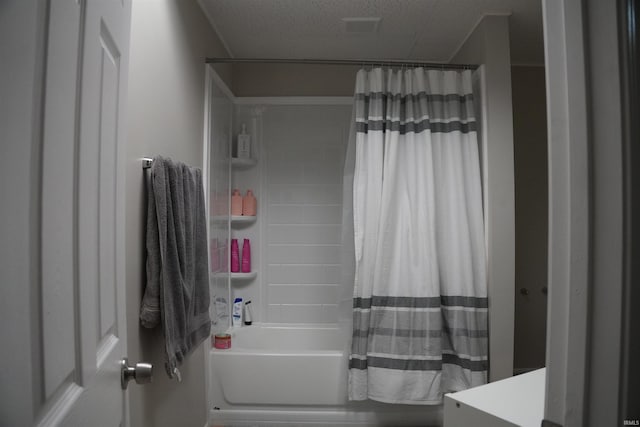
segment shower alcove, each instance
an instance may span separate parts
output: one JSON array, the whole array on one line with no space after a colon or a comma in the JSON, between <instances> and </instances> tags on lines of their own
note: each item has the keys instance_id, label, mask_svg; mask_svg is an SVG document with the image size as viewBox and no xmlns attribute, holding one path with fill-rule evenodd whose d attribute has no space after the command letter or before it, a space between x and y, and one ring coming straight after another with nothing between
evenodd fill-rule
<instances>
[{"instance_id":1,"label":"shower alcove","mask_svg":"<svg viewBox=\"0 0 640 427\"><path fill-rule=\"evenodd\" d=\"M352 287L342 285L341 270L342 171L352 109L352 96L300 96L236 97L208 64L205 136L205 170L208 176L207 198L210 210L211 292L212 333L232 333L232 349L220 350L206 346L207 399L210 425L422 425L442 425L442 405L390 405L371 401L351 402L347 400L347 365L351 327ZM513 366L513 261L513 161L510 117L488 113L510 111L510 75L507 42L494 40L507 35L506 17L487 17L476 31L483 32L500 25L505 32L469 38L486 45L481 53L461 51L459 62L482 64L474 74L478 116L487 241L490 312L490 381L511 376ZM248 278L228 273L230 240L250 239L252 250L252 273ZM257 216L247 220L229 216L231 189L252 190L257 198ZM252 301L254 325L229 329L231 304L236 297ZM251 137L251 163L233 159L234 145L243 123Z\"/></svg>"},{"instance_id":2,"label":"shower alcove","mask_svg":"<svg viewBox=\"0 0 640 427\"><path fill-rule=\"evenodd\" d=\"M209 206L215 220L210 221L211 278L213 333L231 332L233 347L229 350L207 349L210 424L286 423L317 423L374 425L379 422L394 423L401 419L410 424L420 421L435 425L441 423L441 407L397 407L371 402L349 403L346 395L352 290L341 285L342 170L351 114L351 97L254 98L246 99L233 97L217 78L212 78L208 151L209 167ZM252 247L252 274L228 273L228 241L250 239ZM257 217L247 219L228 216L230 191L237 188L242 192L252 189L258 201ZM230 302L239 297L252 301L254 324L229 329ZM233 155L235 138L243 123L251 135L253 163L240 165Z\"/></svg>"}]
</instances>

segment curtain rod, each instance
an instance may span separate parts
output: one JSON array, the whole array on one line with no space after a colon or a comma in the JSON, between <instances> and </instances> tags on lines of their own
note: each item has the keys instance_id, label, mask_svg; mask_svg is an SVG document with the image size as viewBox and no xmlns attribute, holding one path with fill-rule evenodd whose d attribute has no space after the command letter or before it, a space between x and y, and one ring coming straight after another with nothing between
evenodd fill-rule
<instances>
[{"instance_id":1,"label":"curtain rod","mask_svg":"<svg viewBox=\"0 0 640 427\"><path fill-rule=\"evenodd\" d=\"M438 63L423 61L399 60L368 60L346 59L302 59L258 58L229 58L211 57L206 59L205 62L210 64L221 63L258 63L281 64L305 64L328 65L349 65L372 66L402 66L406 65L413 66L419 66L427 68L456 69L466 69L475 70L479 66L475 64L458 64Z\"/></svg>"}]
</instances>

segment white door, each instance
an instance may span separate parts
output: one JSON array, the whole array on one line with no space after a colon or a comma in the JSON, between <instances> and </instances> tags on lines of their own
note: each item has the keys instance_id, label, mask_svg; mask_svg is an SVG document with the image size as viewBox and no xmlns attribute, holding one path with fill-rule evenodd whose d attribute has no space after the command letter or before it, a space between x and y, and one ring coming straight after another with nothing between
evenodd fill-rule
<instances>
[{"instance_id":1,"label":"white door","mask_svg":"<svg viewBox=\"0 0 640 427\"><path fill-rule=\"evenodd\" d=\"M129 0L50 0L49 9L44 95L41 214L41 312L31 314L41 318L42 382L42 398L35 417L41 425L88 426L112 426L127 425L126 393L121 389L119 360L126 355L124 236L124 216L123 125L128 59L131 4Z\"/></svg>"}]
</instances>

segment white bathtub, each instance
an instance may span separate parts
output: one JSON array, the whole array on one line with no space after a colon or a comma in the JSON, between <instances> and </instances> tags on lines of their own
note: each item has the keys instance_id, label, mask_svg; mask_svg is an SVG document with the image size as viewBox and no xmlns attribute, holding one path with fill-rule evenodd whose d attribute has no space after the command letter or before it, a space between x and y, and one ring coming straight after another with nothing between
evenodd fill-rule
<instances>
[{"instance_id":1,"label":"white bathtub","mask_svg":"<svg viewBox=\"0 0 640 427\"><path fill-rule=\"evenodd\" d=\"M210 416L209 425L332 425L366 426L385 425L437 426L441 424L442 406L426 406L392 405L373 402L349 402L347 396L347 374L350 328L331 325L307 325L255 324L229 330L232 335L231 348L225 350L211 349L209 384Z\"/></svg>"},{"instance_id":2,"label":"white bathtub","mask_svg":"<svg viewBox=\"0 0 640 427\"><path fill-rule=\"evenodd\" d=\"M231 349L224 350L212 349L211 357L217 379L220 383L225 400L231 404L276 405L332 405L343 404L346 399L346 346L348 341L346 332L337 327L268 326L257 324L255 325L231 329Z\"/></svg>"}]
</instances>

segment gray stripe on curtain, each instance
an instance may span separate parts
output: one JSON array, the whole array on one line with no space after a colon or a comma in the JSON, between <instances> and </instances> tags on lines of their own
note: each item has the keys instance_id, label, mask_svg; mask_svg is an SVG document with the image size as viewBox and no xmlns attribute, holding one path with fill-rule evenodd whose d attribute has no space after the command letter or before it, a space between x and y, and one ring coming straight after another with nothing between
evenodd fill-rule
<instances>
[{"instance_id":1,"label":"gray stripe on curtain","mask_svg":"<svg viewBox=\"0 0 640 427\"><path fill-rule=\"evenodd\" d=\"M354 105L356 113L356 120L365 121L369 118L383 117L388 118L394 118L401 114L408 121L418 120L422 117L427 117L433 121L449 120L455 118L464 122L475 120L472 95L423 95L404 95L401 102L393 101L388 98L384 98L384 94L376 93L372 98L361 94L356 94ZM399 94L394 98L400 98Z\"/></svg>"},{"instance_id":2,"label":"gray stripe on curtain","mask_svg":"<svg viewBox=\"0 0 640 427\"><path fill-rule=\"evenodd\" d=\"M369 330L355 330L353 334L354 338L368 337L369 333L379 336L388 336L404 338L404 337L413 338L439 338L443 336L443 332L448 335L478 338L485 338L489 336L486 330L472 330L461 328L455 329L447 328L443 328L443 330L435 330L431 329L423 330L386 328L376 327Z\"/></svg>"},{"instance_id":3,"label":"gray stripe on curtain","mask_svg":"<svg viewBox=\"0 0 640 427\"><path fill-rule=\"evenodd\" d=\"M352 345L352 353L358 355L377 353L394 354L400 356L413 356L436 355L449 351L474 358L484 358L488 354L487 307L487 298L459 296L421 297L405 297L375 296L371 298L354 298L354 307Z\"/></svg>"},{"instance_id":4,"label":"gray stripe on curtain","mask_svg":"<svg viewBox=\"0 0 640 427\"><path fill-rule=\"evenodd\" d=\"M381 368L399 370L441 370L443 364L447 364L456 365L472 371L486 371L488 368L488 360L472 360L460 357L453 354L443 353L441 359L432 359L428 360L420 359L396 359L384 357L368 356L367 359L351 359L349 363L349 368L354 369L366 370L369 367Z\"/></svg>"},{"instance_id":5,"label":"gray stripe on curtain","mask_svg":"<svg viewBox=\"0 0 640 427\"><path fill-rule=\"evenodd\" d=\"M404 94L385 92L355 93L355 101L365 101L376 100L400 102L403 107L408 102L414 102L424 100L428 102L454 102L458 103L473 102L473 94L428 94L423 91L415 93Z\"/></svg>"},{"instance_id":6,"label":"gray stripe on curtain","mask_svg":"<svg viewBox=\"0 0 640 427\"><path fill-rule=\"evenodd\" d=\"M476 308L488 308L488 297L450 296L442 295L435 297L404 297L382 296L373 296L370 298L365 298L357 297L353 299L353 308L369 308L373 306L382 307L397 307L420 308L447 306L452 307L454 306Z\"/></svg>"},{"instance_id":7,"label":"gray stripe on curtain","mask_svg":"<svg viewBox=\"0 0 640 427\"><path fill-rule=\"evenodd\" d=\"M439 330L444 318L444 326L452 330L465 330L474 331L473 336L482 336L482 331L486 332L487 311L450 309L421 310L417 311L402 309L396 310L387 308L379 309L374 308L370 310L359 310L354 313L354 330L365 331L371 329L370 334L374 334L376 329L422 330Z\"/></svg>"},{"instance_id":8,"label":"gray stripe on curtain","mask_svg":"<svg viewBox=\"0 0 640 427\"><path fill-rule=\"evenodd\" d=\"M454 328L441 321L437 321L419 329L415 328L409 332L389 332L389 328L374 327L370 329L358 327L354 328L352 339L352 349L354 354L363 355L370 353L380 353L410 356L437 355L442 351L452 351L478 358L486 355L488 346L488 334L486 329L474 329L474 324L468 327ZM393 323L387 319L386 324Z\"/></svg>"},{"instance_id":9,"label":"gray stripe on curtain","mask_svg":"<svg viewBox=\"0 0 640 427\"><path fill-rule=\"evenodd\" d=\"M445 122L432 122L428 119L417 122L401 123L400 121L384 120L369 120L366 122L357 122L355 126L357 133L367 133L370 131L391 131L398 132L402 135L412 132L419 133L429 130L433 133L447 133L457 131L464 133L476 132L476 121L466 122L457 121Z\"/></svg>"}]
</instances>

